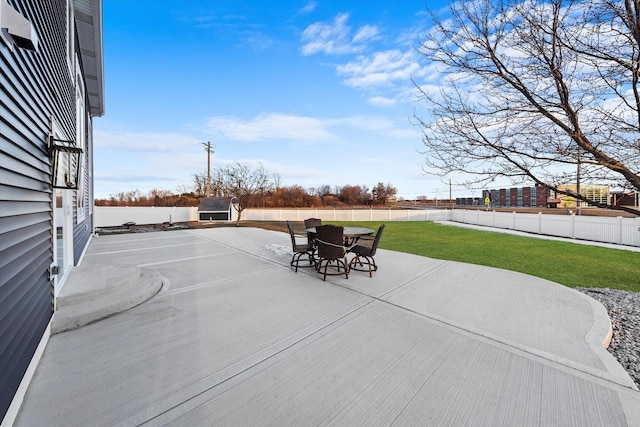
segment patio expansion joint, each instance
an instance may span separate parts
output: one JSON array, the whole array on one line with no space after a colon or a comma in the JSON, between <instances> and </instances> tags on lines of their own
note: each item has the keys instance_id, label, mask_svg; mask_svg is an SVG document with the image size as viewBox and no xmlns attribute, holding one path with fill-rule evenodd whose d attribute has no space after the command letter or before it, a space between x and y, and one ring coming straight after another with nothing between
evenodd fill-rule
<instances>
[{"instance_id":1,"label":"patio expansion joint","mask_svg":"<svg viewBox=\"0 0 640 427\"><path fill-rule=\"evenodd\" d=\"M376 301L374 298L368 297L328 314L314 323L249 356L230 365L217 372L202 379L148 406L141 411L125 419L119 421L116 425L164 425L205 404L281 361L353 319L353 316L359 316L366 308Z\"/></svg>"},{"instance_id":2,"label":"patio expansion joint","mask_svg":"<svg viewBox=\"0 0 640 427\"><path fill-rule=\"evenodd\" d=\"M483 341L502 348L533 360L537 360L563 371L614 389L637 392L633 381L626 382L626 378L618 380L613 373L609 372L606 361L601 361L607 370L605 372L553 354L532 348L504 338L434 314L417 311L403 306L386 299L401 290L416 283L416 282L445 267L450 261L443 262L427 270L422 271L409 278L391 289L377 296L371 296L361 291L356 290L336 281L328 282L364 296L368 296L381 303L390 305L396 308L439 323L449 328Z\"/></svg>"},{"instance_id":3,"label":"patio expansion joint","mask_svg":"<svg viewBox=\"0 0 640 427\"><path fill-rule=\"evenodd\" d=\"M85 257L91 257L108 255L121 253L134 252L140 252L146 250L142 248L133 248L131 249L122 249L111 251L99 252L95 252L87 253ZM165 249L168 248L188 246L192 246L200 243L190 242L186 242L188 243L183 243L171 245L157 246L147 250Z\"/></svg>"},{"instance_id":4,"label":"patio expansion joint","mask_svg":"<svg viewBox=\"0 0 640 427\"><path fill-rule=\"evenodd\" d=\"M203 282L173 290L170 287L170 285L164 286L162 290L156 295L159 297L169 296L212 286L223 284L236 281L239 278L249 278L263 275L267 272L281 269L281 266L274 266L269 268L247 273L234 275L234 276L211 281Z\"/></svg>"},{"instance_id":5,"label":"patio expansion joint","mask_svg":"<svg viewBox=\"0 0 640 427\"><path fill-rule=\"evenodd\" d=\"M207 242L213 242L227 248L240 252L244 254L264 261L275 265L282 266L289 266L289 264L284 262L280 262L268 257L262 256L255 253L239 247L231 245L227 243L208 237L195 233L188 232L188 233L201 239Z\"/></svg>"},{"instance_id":6,"label":"patio expansion joint","mask_svg":"<svg viewBox=\"0 0 640 427\"><path fill-rule=\"evenodd\" d=\"M612 374L607 371L602 371L579 363L563 357L529 347L508 339L445 318L432 313L426 313L417 311L392 302L387 300L377 299L377 300L417 316L431 320L457 332L506 350L511 353L516 354L541 363L569 374L617 391L639 393L631 380L627 383L620 381L616 378L612 378Z\"/></svg>"}]
</instances>

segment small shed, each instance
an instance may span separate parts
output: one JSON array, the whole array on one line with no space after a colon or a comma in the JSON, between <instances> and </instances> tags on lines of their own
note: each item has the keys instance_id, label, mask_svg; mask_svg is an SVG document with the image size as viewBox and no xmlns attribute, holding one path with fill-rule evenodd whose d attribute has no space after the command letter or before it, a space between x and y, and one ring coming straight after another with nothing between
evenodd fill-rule
<instances>
[{"instance_id":1,"label":"small shed","mask_svg":"<svg viewBox=\"0 0 640 427\"><path fill-rule=\"evenodd\" d=\"M205 197L200 200L200 204L198 210L198 222L211 221L236 221L239 213L234 205L238 205L239 202L237 198L233 197Z\"/></svg>"}]
</instances>

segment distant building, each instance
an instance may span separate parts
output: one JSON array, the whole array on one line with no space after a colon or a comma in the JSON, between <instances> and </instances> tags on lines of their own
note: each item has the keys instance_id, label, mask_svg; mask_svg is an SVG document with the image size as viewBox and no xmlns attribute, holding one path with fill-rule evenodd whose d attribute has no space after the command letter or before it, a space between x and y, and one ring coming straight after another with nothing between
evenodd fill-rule
<instances>
[{"instance_id":1,"label":"distant building","mask_svg":"<svg viewBox=\"0 0 640 427\"><path fill-rule=\"evenodd\" d=\"M456 198L456 206L486 206L498 208L503 207L513 207L564 208L575 209L577 206L575 198L558 192L552 191L541 185L530 187L517 187L495 190L484 190L481 197L473 198ZM580 185L580 194L595 203L609 204L612 200L609 185L584 185ZM558 186L558 190L564 190L576 193L577 184L566 184ZM620 201L631 205L633 196L629 194L625 195L620 194ZM581 207L590 206L586 202L580 202Z\"/></svg>"},{"instance_id":2,"label":"distant building","mask_svg":"<svg viewBox=\"0 0 640 427\"><path fill-rule=\"evenodd\" d=\"M0 211L0 305L2 331L0 341L0 415L4 425L12 425L28 384L50 335L50 325L57 297L71 268L78 263L89 242L93 229L93 118L104 113L102 22L102 0L0 0L0 105L0 162L1 166Z\"/></svg>"},{"instance_id":3,"label":"distant building","mask_svg":"<svg viewBox=\"0 0 640 427\"><path fill-rule=\"evenodd\" d=\"M523 187L503 189L484 190L481 197L475 198L456 198L456 205L461 206L477 206L500 207L538 207L543 208L548 207L548 200L551 192L545 187L540 185L532 187Z\"/></svg>"},{"instance_id":4,"label":"distant building","mask_svg":"<svg viewBox=\"0 0 640 427\"><path fill-rule=\"evenodd\" d=\"M608 185L580 185L580 194L595 203L609 204L610 200L610 190ZM559 193L557 193L554 197L560 200L560 207L564 208L573 209L577 207L578 205L575 198ZM563 190L575 193L577 190L577 184L566 184L558 186L558 190ZM585 207L589 205L584 202L580 202L580 207Z\"/></svg>"},{"instance_id":5,"label":"distant building","mask_svg":"<svg viewBox=\"0 0 640 427\"><path fill-rule=\"evenodd\" d=\"M640 192L636 191L626 192L618 191L620 192L611 192L611 201L612 205L617 206L636 206L636 207L640 206Z\"/></svg>"}]
</instances>

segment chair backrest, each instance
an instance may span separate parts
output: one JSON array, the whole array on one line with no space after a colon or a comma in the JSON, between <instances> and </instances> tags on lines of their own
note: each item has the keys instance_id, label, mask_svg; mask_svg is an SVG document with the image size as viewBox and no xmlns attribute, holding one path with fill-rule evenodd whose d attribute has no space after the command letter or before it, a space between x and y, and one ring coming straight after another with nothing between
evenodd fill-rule
<instances>
[{"instance_id":1,"label":"chair backrest","mask_svg":"<svg viewBox=\"0 0 640 427\"><path fill-rule=\"evenodd\" d=\"M293 229L293 225L287 220L286 222L287 226L291 239L292 243L292 247L295 247L296 245L295 234Z\"/></svg>"},{"instance_id":2,"label":"chair backrest","mask_svg":"<svg viewBox=\"0 0 640 427\"><path fill-rule=\"evenodd\" d=\"M321 225L322 224L321 219L315 218L309 218L304 220L304 224L306 229L316 227Z\"/></svg>"},{"instance_id":3,"label":"chair backrest","mask_svg":"<svg viewBox=\"0 0 640 427\"><path fill-rule=\"evenodd\" d=\"M385 227L385 224L383 224L378 228L371 250L371 256L375 255L376 250L380 240L380 238Z\"/></svg>"},{"instance_id":4,"label":"chair backrest","mask_svg":"<svg viewBox=\"0 0 640 427\"><path fill-rule=\"evenodd\" d=\"M316 227L316 239L317 253L320 258L331 259L335 259L343 257L345 252L344 246L343 233L344 229L340 226L330 225L321 225Z\"/></svg>"}]
</instances>

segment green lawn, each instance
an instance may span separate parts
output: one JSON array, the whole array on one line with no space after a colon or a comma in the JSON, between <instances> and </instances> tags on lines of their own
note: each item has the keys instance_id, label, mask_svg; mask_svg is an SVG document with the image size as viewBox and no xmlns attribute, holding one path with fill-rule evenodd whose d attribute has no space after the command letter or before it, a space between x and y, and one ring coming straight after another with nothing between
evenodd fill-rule
<instances>
[{"instance_id":1,"label":"green lawn","mask_svg":"<svg viewBox=\"0 0 640 427\"><path fill-rule=\"evenodd\" d=\"M543 278L572 287L593 287L625 290L640 292L640 252L636 252L519 236L487 231L481 231L429 222L387 222L380 243L380 248L420 255L433 258L451 260L483 265L522 272ZM377 229L381 222L333 222L345 226L359 226Z\"/></svg>"}]
</instances>

